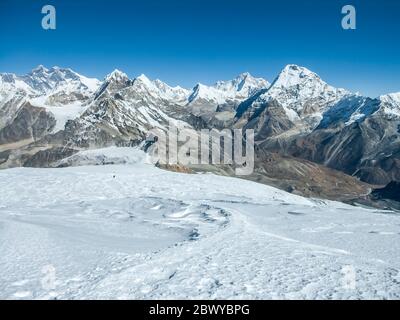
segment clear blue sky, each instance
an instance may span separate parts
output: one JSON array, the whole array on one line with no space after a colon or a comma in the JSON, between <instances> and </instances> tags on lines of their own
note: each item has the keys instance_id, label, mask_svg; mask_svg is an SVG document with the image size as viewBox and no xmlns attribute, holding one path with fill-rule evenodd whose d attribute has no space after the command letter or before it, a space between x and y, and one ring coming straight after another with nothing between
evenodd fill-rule
<instances>
[{"instance_id":1,"label":"clear blue sky","mask_svg":"<svg viewBox=\"0 0 400 320\"><path fill-rule=\"evenodd\" d=\"M123 70L131 77L144 73L151 78L159 78L172 85L180 84L189 88L199 82L210 84L220 79L229 79L244 71L272 80L285 65L291 63L302 65L314 71L331 84L372 96L400 90L400 1L396 0L256 0L139 0L103 0L92 1L86 0L0 0L0 72L26 73L37 65L70 67L80 73L101 78L116 68ZM41 29L41 6L52 3L57 9L57 29L49 31ZM353 4L357 10L357 30L342 30L341 25L341 7L346 4Z\"/></svg>"}]
</instances>

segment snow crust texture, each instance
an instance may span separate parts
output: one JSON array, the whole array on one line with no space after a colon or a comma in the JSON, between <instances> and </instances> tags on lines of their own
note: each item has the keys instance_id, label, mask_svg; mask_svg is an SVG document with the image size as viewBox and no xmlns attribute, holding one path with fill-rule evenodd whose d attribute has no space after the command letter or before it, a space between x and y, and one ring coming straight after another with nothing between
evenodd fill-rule
<instances>
[{"instance_id":1,"label":"snow crust texture","mask_svg":"<svg viewBox=\"0 0 400 320\"><path fill-rule=\"evenodd\" d=\"M204 299L400 299L400 221L398 213L352 207L341 203L303 198L263 185L243 180L206 174L183 174L164 171L147 164L143 153L126 148L88 151L74 158L76 163L100 158L125 159L125 165L85 166L51 169L17 168L0 171L0 299L142 299L175 299L179 298Z\"/></svg>"}]
</instances>

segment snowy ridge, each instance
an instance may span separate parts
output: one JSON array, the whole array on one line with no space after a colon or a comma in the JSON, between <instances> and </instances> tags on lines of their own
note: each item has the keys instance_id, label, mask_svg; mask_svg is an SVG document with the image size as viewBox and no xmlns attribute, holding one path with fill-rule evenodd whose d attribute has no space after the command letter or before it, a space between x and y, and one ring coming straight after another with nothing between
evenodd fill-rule
<instances>
[{"instance_id":1,"label":"snowy ridge","mask_svg":"<svg viewBox=\"0 0 400 320\"><path fill-rule=\"evenodd\" d=\"M400 117L400 92L396 93L393 93L385 95L379 97L379 100L382 101L382 109L384 113L397 117Z\"/></svg>"},{"instance_id":2,"label":"snowy ridge","mask_svg":"<svg viewBox=\"0 0 400 320\"><path fill-rule=\"evenodd\" d=\"M190 90L183 88L179 86L172 87L170 86L158 79L157 79L153 81L153 84L165 95L170 99L178 101L186 100L190 93Z\"/></svg>"},{"instance_id":3,"label":"snowy ridge","mask_svg":"<svg viewBox=\"0 0 400 320\"><path fill-rule=\"evenodd\" d=\"M185 127L190 127L190 125L182 121L172 118L169 114L169 107L181 107L173 98L181 92L180 88L172 88L158 81L153 81L149 79L143 74L131 80L125 73L115 69L111 74L107 75L84 112L80 117L76 119L75 123L79 129L74 138L79 142L95 140L99 130L105 130L107 135L111 135L110 140L114 138L142 140L150 129L157 128L164 129L169 123L173 123L180 128Z\"/></svg>"},{"instance_id":4,"label":"snowy ridge","mask_svg":"<svg viewBox=\"0 0 400 320\"><path fill-rule=\"evenodd\" d=\"M158 79L154 80L151 80L143 74L138 77L134 79L133 85L137 87L147 91L148 94L156 98L167 100L171 102L180 103L184 102L187 98L189 94L189 90L183 88L179 86L173 87L170 86Z\"/></svg>"},{"instance_id":5,"label":"snowy ridge","mask_svg":"<svg viewBox=\"0 0 400 320\"><path fill-rule=\"evenodd\" d=\"M207 101L216 104L221 104L229 100L236 100L241 101L249 97L253 94L262 89L268 88L270 84L267 80L260 78L255 78L248 73L243 73L236 77L235 79L227 81L219 81L212 86L207 86L202 84L198 84L193 88L193 92L188 99L189 104L203 101Z\"/></svg>"},{"instance_id":6,"label":"snowy ridge","mask_svg":"<svg viewBox=\"0 0 400 320\"><path fill-rule=\"evenodd\" d=\"M400 107L400 92L396 93L393 93L385 95L380 96L379 99L384 102L392 104L397 106Z\"/></svg>"},{"instance_id":7,"label":"snowy ridge","mask_svg":"<svg viewBox=\"0 0 400 320\"><path fill-rule=\"evenodd\" d=\"M127 74L117 69L116 69L113 71L104 78L104 81L109 82L125 82L129 79Z\"/></svg>"},{"instance_id":8,"label":"snowy ridge","mask_svg":"<svg viewBox=\"0 0 400 320\"><path fill-rule=\"evenodd\" d=\"M225 100L225 94L213 87L211 87L201 84L197 84L193 89L193 91L188 100L189 103L193 103L200 100L201 102L202 100L216 104L223 103Z\"/></svg>"},{"instance_id":9,"label":"snowy ridge","mask_svg":"<svg viewBox=\"0 0 400 320\"><path fill-rule=\"evenodd\" d=\"M93 93L99 87L99 80L92 78L88 78L77 73L67 68L60 68L56 66L49 69L42 66L39 66L26 75L19 77L20 79L32 88L37 95L41 95L45 94L49 96L58 92L63 91L67 94L73 91L80 90L84 93L87 91Z\"/></svg>"},{"instance_id":10,"label":"snowy ridge","mask_svg":"<svg viewBox=\"0 0 400 320\"><path fill-rule=\"evenodd\" d=\"M218 90L225 92L230 96L246 98L252 95L261 89L265 89L269 87L270 83L266 80L262 78L257 78L253 77L250 73L246 72L241 74L234 79L229 81L218 81L213 87Z\"/></svg>"},{"instance_id":11,"label":"snowy ridge","mask_svg":"<svg viewBox=\"0 0 400 320\"><path fill-rule=\"evenodd\" d=\"M347 96L342 99L329 109L323 114L323 118L319 124L319 128L325 128L335 123L345 123L345 125L349 125L355 122L359 122L365 119L366 117L371 115L378 110L380 105L380 100L368 98L357 94Z\"/></svg>"},{"instance_id":12,"label":"snowy ridge","mask_svg":"<svg viewBox=\"0 0 400 320\"><path fill-rule=\"evenodd\" d=\"M289 119L293 122L299 121L304 118L315 118L312 120L313 126L316 126L322 118L322 113L351 92L342 89L338 89L331 86L326 83L316 74L306 68L295 65L287 65L280 73L266 92L261 95L254 101L254 105L258 105L267 103L272 100L275 100L281 104L285 111Z\"/></svg>"},{"instance_id":13,"label":"snowy ridge","mask_svg":"<svg viewBox=\"0 0 400 320\"><path fill-rule=\"evenodd\" d=\"M142 74L133 79L129 79L128 75L118 70L115 70L105 77L103 82L95 94L96 98L98 97L106 91L110 94L111 92L117 93L122 90L126 89L125 93L130 91L130 95L137 94L143 99L146 95L151 100L166 100L172 103L184 103L190 92L188 90L178 86L172 87L158 79L154 80L150 80L146 75Z\"/></svg>"},{"instance_id":14,"label":"snowy ridge","mask_svg":"<svg viewBox=\"0 0 400 320\"><path fill-rule=\"evenodd\" d=\"M33 90L23 81L14 74L6 73L4 74L0 74L0 129L5 126L8 122L12 120L16 113L22 106L28 100L29 94L33 94Z\"/></svg>"},{"instance_id":15,"label":"snowy ridge","mask_svg":"<svg viewBox=\"0 0 400 320\"><path fill-rule=\"evenodd\" d=\"M323 114L323 118L319 126L320 128L329 126L333 123L343 122L345 125L349 125L355 122L361 122L367 117L379 112L392 117L400 117L400 93L392 93L394 94L383 95L376 99L372 99L358 94L354 94L346 96L330 108Z\"/></svg>"},{"instance_id":16,"label":"snowy ridge","mask_svg":"<svg viewBox=\"0 0 400 320\"><path fill-rule=\"evenodd\" d=\"M57 122L54 132L64 129L66 121L74 119L85 111L85 104L99 87L100 83L97 79L88 78L77 73L69 69L54 67L48 69L41 65L22 77L14 74L0 74L0 109L3 114L8 112L1 118L3 125L12 119L15 114L24 103L28 103L35 107L43 107L53 114ZM14 101L18 96L19 98L18 104ZM12 108L7 107L12 104Z\"/></svg>"},{"instance_id":17,"label":"snowy ridge","mask_svg":"<svg viewBox=\"0 0 400 320\"><path fill-rule=\"evenodd\" d=\"M79 92L84 95L88 96L96 91L100 85L100 81L96 79L83 76L69 69L54 67L48 69L40 65L29 73L27 75L19 76L9 73L0 74L0 92L8 90L12 88L16 91L19 90L23 90L30 98L41 97L46 97L47 99L52 96L62 93L68 95Z\"/></svg>"},{"instance_id":18,"label":"snowy ridge","mask_svg":"<svg viewBox=\"0 0 400 320\"><path fill-rule=\"evenodd\" d=\"M241 102L245 107L238 116L248 111L253 114L272 100L276 100L282 107L289 120L311 129L316 128L319 124L326 125L332 119L348 124L361 120L376 111L375 101L370 105L364 105L360 100L371 101L367 96L362 98L343 89L334 88L325 82L315 73L306 68L291 64L283 69L271 85L265 79L252 77L249 73L243 73L231 80L218 82L211 86L199 84L190 90L177 86L173 87L157 79L153 81L143 74L131 80L126 73L116 69L105 77L103 81L83 76L67 68L52 67L48 69L40 65L25 76L6 73L0 75L0 128L13 118L20 107L27 102L36 107L43 107L53 114L57 122L54 132L64 129L66 122L77 118L94 119L100 114L108 113L100 110L97 102L105 98L113 100L112 104L119 105L119 111L110 115L110 123L119 123L116 127L126 125L136 125L140 130L148 128L148 124L162 126L161 122L168 120L170 111L210 117L219 110L233 113ZM400 103L399 92L380 97L381 111L395 117L399 116ZM217 119L230 119L231 115L221 112ZM186 105L190 108L183 109Z\"/></svg>"},{"instance_id":19,"label":"snowy ridge","mask_svg":"<svg viewBox=\"0 0 400 320\"><path fill-rule=\"evenodd\" d=\"M0 93L4 93L12 91L16 92L17 91L24 91L25 93L33 95L37 93L29 86L25 81L18 77L14 74L10 73L2 73L4 74L0 74Z\"/></svg>"}]
</instances>

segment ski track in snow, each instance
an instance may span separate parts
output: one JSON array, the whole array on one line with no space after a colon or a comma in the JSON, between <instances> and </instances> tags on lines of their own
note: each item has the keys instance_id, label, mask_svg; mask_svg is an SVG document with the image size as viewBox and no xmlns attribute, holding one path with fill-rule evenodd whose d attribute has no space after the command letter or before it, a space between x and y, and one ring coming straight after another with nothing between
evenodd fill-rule
<instances>
[{"instance_id":1,"label":"ski track in snow","mask_svg":"<svg viewBox=\"0 0 400 320\"><path fill-rule=\"evenodd\" d=\"M239 179L215 176L210 174L190 175L163 171L146 164L139 163L134 165L92 166L56 169L37 169L19 168L0 171L0 299L129 299L133 298L246 299L400 299L400 222L398 213L358 208L335 202L302 198L267 186ZM355 272L355 287L344 287L345 271L348 266ZM48 269L54 268L54 282L48 285Z\"/></svg>"}]
</instances>

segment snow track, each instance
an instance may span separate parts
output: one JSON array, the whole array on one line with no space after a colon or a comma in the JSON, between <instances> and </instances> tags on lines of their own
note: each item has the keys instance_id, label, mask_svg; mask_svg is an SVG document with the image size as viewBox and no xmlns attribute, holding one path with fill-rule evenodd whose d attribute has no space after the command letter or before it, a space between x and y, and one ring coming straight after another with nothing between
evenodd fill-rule
<instances>
[{"instance_id":1,"label":"snow track","mask_svg":"<svg viewBox=\"0 0 400 320\"><path fill-rule=\"evenodd\" d=\"M209 174L193 175L166 172L145 164L132 165L81 167L57 169L13 169L0 171L0 297L7 299L80 299L88 298L107 299L145 298L280 299L346 299L353 298L400 299L400 219L396 213L351 207L340 203L301 198L270 187L239 179L213 176ZM354 283L348 284L349 271ZM48 285L49 276L54 276L54 281Z\"/></svg>"}]
</instances>

